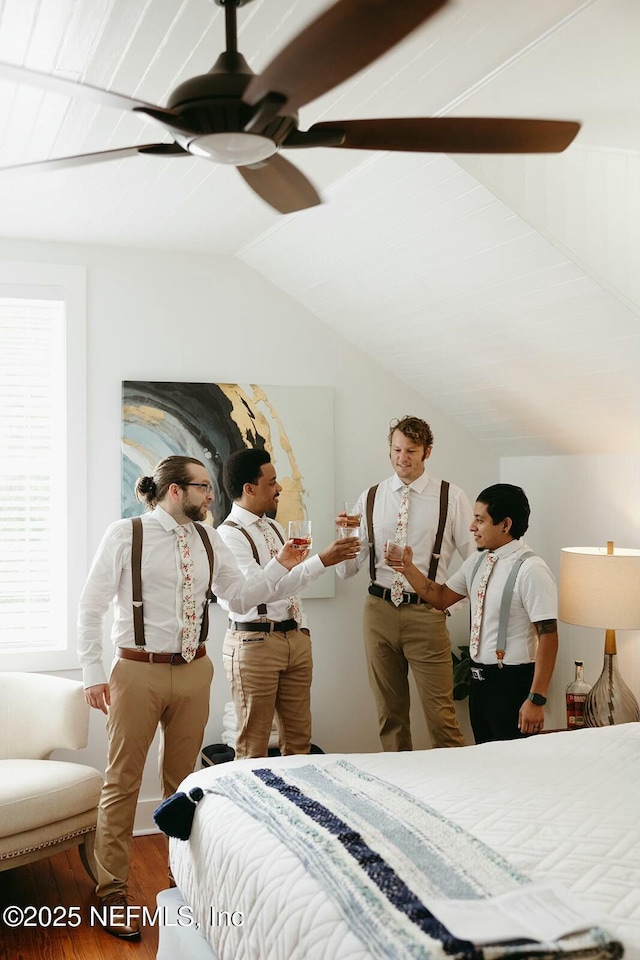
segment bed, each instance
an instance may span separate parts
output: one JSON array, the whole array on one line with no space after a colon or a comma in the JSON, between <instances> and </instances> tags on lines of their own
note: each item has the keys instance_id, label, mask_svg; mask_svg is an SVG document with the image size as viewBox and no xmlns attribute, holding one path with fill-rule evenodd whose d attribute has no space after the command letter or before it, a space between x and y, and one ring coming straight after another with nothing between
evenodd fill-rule
<instances>
[{"instance_id":1,"label":"bed","mask_svg":"<svg viewBox=\"0 0 640 960\"><path fill-rule=\"evenodd\" d=\"M178 889L160 894L158 902L174 912L161 932L158 960L186 955L221 960L370 960L375 957L421 958L467 957L471 960L563 956L640 960L639 723L548 734L523 741L397 754L332 755L251 760L219 765L189 776L180 789L186 793L199 786L205 794L195 808L189 840L170 840L170 858ZM521 891L531 882L553 882L579 900L591 927L583 932L537 943L528 938L477 947L449 934L424 906L442 897L476 901Z\"/></svg>"}]
</instances>

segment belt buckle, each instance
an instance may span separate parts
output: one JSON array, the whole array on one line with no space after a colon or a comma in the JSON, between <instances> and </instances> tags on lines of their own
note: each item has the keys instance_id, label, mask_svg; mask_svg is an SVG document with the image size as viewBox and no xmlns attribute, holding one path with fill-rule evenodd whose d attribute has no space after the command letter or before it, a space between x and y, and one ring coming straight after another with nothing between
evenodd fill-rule
<instances>
[{"instance_id":1,"label":"belt buckle","mask_svg":"<svg viewBox=\"0 0 640 960\"><path fill-rule=\"evenodd\" d=\"M402 596L402 603L405 604L410 604L411 602L411 594L404 592Z\"/></svg>"},{"instance_id":2,"label":"belt buckle","mask_svg":"<svg viewBox=\"0 0 640 960\"><path fill-rule=\"evenodd\" d=\"M170 659L169 661L170 665L177 665L178 661L174 662L174 657L179 657L181 662L182 660L182 654L180 653L173 653L170 655Z\"/></svg>"},{"instance_id":3,"label":"belt buckle","mask_svg":"<svg viewBox=\"0 0 640 960\"><path fill-rule=\"evenodd\" d=\"M486 679L483 674L482 667L478 666L471 665L470 667L471 675L473 679L479 681L483 681Z\"/></svg>"}]
</instances>

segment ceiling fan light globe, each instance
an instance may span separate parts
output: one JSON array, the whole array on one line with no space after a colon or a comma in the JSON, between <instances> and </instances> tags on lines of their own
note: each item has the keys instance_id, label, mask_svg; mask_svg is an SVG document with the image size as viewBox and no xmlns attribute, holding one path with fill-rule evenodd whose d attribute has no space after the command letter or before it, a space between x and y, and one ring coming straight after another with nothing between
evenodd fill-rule
<instances>
[{"instance_id":1,"label":"ceiling fan light globe","mask_svg":"<svg viewBox=\"0 0 640 960\"><path fill-rule=\"evenodd\" d=\"M187 147L190 153L210 159L215 162L240 166L249 165L266 159L274 155L277 151L277 145L269 138L253 134L241 132L226 132L205 134L192 140Z\"/></svg>"}]
</instances>

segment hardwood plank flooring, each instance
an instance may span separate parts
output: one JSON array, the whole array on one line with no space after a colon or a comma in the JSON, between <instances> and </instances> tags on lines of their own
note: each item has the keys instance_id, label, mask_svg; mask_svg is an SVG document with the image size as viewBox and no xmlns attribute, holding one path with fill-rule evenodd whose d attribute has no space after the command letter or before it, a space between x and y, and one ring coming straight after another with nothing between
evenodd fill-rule
<instances>
[{"instance_id":1,"label":"hardwood plank flooring","mask_svg":"<svg viewBox=\"0 0 640 960\"><path fill-rule=\"evenodd\" d=\"M122 941L109 935L96 923L90 923L90 905L98 906L93 884L82 866L77 849L73 848L50 858L0 873L0 960L122 960L128 956L133 960L155 960L158 941L158 931L155 925L144 925L140 941ZM129 893L132 899L132 905L146 906L152 916L156 906L155 898L159 891L168 887L167 842L164 836L158 834L133 838ZM34 926L10 928L4 921L6 907L13 905L29 911ZM51 926L51 918L66 919L71 906L80 907L81 923L76 926Z\"/></svg>"}]
</instances>

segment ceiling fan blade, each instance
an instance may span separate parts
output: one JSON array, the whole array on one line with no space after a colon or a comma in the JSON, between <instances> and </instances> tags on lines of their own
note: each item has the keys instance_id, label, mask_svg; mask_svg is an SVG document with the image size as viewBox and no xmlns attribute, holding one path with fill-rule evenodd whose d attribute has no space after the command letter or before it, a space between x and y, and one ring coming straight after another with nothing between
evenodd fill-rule
<instances>
[{"instance_id":1,"label":"ceiling fan blade","mask_svg":"<svg viewBox=\"0 0 640 960\"><path fill-rule=\"evenodd\" d=\"M106 106L140 112L180 129L185 129L175 111L111 91L15 65L0 62L0 79L37 86L47 91Z\"/></svg>"},{"instance_id":2,"label":"ceiling fan blade","mask_svg":"<svg viewBox=\"0 0 640 960\"><path fill-rule=\"evenodd\" d=\"M333 146L351 149L456 153L550 153L563 151L574 139L581 126L578 122L547 120L500 118L408 118L321 122L313 125L307 132L310 140L321 131L342 131L345 140Z\"/></svg>"},{"instance_id":3,"label":"ceiling fan blade","mask_svg":"<svg viewBox=\"0 0 640 960\"><path fill-rule=\"evenodd\" d=\"M251 80L242 98L253 106L270 92L287 98L280 110L280 115L288 115L352 76L395 45L425 20L445 5L445 0L345 0L339 0L336 4L315 20L278 54L260 75Z\"/></svg>"},{"instance_id":4,"label":"ceiling fan blade","mask_svg":"<svg viewBox=\"0 0 640 960\"><path fill-rule=\"evenodd\" d=\"M0 167L0 175L12 174L47 173L52 171L86 165L104 161L117 160L140 154L159 155L181 155L189 156L188 152L184 150L177 144L161 143L142 145L52 159L12 166Z\"/></svg>"},{"instance_id":5,"label":"ceiling fan blade","mask_svg":"<svg viewBox=\"0 0 640 960\"><path fill-rule=\"evenodd\" d=\"M309 208L322 203L321 198L311 183L299 169L278 154L265 160L248 166L237 167L238 171L247 183L259 196L280 213L286 214Z\"/></svg>"}]
</instances>

